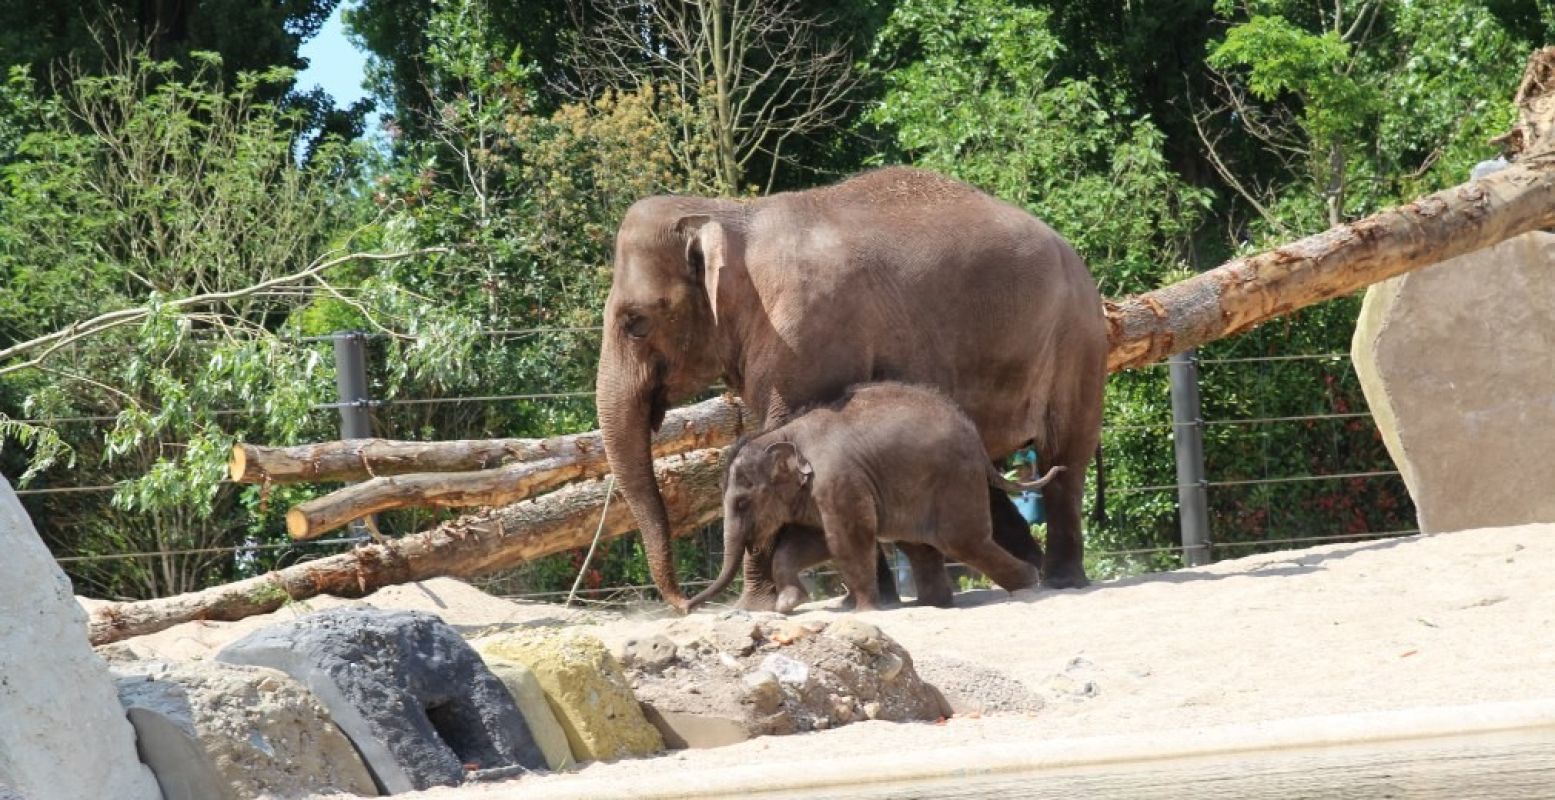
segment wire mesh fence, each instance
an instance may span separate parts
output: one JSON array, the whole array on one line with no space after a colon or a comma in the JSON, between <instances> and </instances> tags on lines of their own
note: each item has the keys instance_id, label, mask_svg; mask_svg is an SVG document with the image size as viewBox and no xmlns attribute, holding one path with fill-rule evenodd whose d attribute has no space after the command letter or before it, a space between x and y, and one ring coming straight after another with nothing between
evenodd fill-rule
<instances>
[{"instance_id":1,"label":"wire mesh fence","mask_svg":"<svg viewBox=\"0 0 1555 800\"><path fill-rule=\"evenodd\" d=\"M1350 372L1349 354L1327 352L1197 359L1196 364L1208 373L1205 412L1194 419L1174 419L1163 404L1159 418L1107 419L1103 436L1150 436L1159 448L1153 468L1133 472L1168 477L1165 481L1120 482L1110 474L1105 491L1110 526L1088 531L1091 569L1105 576L1194 562L1187 556L1200 550L1208 561L1250 552L1412 534L1413 514L1398 473L1379 451L1328 458L1310 450L1319 426L1350 426L1334 439L1336 453L1373 432L1368 411L1339 407L1307 412L1218 416L1214 393L1218 380L1231 371L1283 369L1309 364L1330 372ZM342 396L310 406L314 414L373 414L372 434L393 438L395 419L380 416L396 409L578 401L593 396L592 387L559 386L519 392L429 396ZM258 541L202 547L169 547L106 553L58 553L57 560L71 568L97 563L191 557L303 561L347 548L362 540L360 534L350 533L310 542ZM549 601L567 593L549 588L557 575L577 565L527 567L480 581L499 595ZM651 589L646 575L602 574L580 593L588 602L614 602ZM1182 492L1203 491L1209 513L1197 541L1179 531ZM1205 472L1193 476L1172 463L1170 448L1189 433L1203 437ZM599 333L599 325L480 331L478 335L499 348L506 339L544 334L569 336ZM705 585L721 561L721 540L715 529L699 538L703 564L683 581L688 587ZM28 498L115 492L122 483L28 487L16 493ZM39 425L110 424L117 414L84 415L20 420ZM1293 509L1322 510L1330 502L1339 516L1332 531L1312 526L1313 513L1295 514ZM387 334L354 333L298 339L310 343L335 343L348 334L360 347ZM1358 513L1351 506L1384 496L1393 508L1387 515ZM1251 452L1263 448L1256 475L1223 454ZM256 409L229 408L212 412L221 418L260 414ZM1164 381L1167 364L1156 364L1139 372ZM1307 451L1294 454L1282 451L1279 441L1300 441ZM627 537L621 547L631 549L636 537ZM1149 536L1129 527L1149 527Z\"/></svg>"}]
</instances>

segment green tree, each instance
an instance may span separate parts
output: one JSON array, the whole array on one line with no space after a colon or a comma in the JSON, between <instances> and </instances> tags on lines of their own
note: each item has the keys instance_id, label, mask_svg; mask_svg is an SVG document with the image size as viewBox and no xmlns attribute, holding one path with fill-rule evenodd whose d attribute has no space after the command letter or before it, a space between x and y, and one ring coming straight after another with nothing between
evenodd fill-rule
<instances>
[{"instance_id":1,"label":"green tree","mask_svg":"<svg viewBox=\"0 0 1555 800\"><path fill-rule=\"evenodd\" d=\"M75 470L57 466L43 475L42 484L91 485L125 479L115 494L51 495L40 514L45 538L62 553L79 554L200 549L240 543L248 528L235 491L222 485L223 465L233 437L285 441L320 432L309 405L326 397L329 377L317 348L296 347L280 338L288 311L308 284L330 290L323 264L342 252L365 209L349 192L358 160L340 145L330 145L305 169L295 162L296 117L259 98L292 79L288 69L241 74L227 86L217 55L195 53L192 71L137 55L98 76L74 75L60 94L50 94L18 66L0 95L0 112L18 133L13 160L0 170L0 397L11 401L0 412L14 419L109 417L106 434L96 420L57 425L58 436L77 454ZM186 590L234 574L231 554L192 553L153 561L136 560L72 568L84 585L104 594L138 596Z\"/></svg>"}]
</instances>

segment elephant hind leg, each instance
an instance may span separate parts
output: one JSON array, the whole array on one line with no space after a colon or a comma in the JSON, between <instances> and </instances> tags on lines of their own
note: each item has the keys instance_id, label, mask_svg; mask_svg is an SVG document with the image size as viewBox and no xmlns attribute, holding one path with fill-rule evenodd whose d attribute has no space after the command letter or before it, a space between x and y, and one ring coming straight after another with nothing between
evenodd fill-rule
<instances>
[{"instance_id":1,"label":"elephant hind leg","mask_svg":"<svg viewBox=\"0 0 1555 800\"><path fill-rule=\"evenodd\" d=\"M911 566L917 593L915 605L947 608L953 606L953 592L946 569L943 555L932 546L897 541L896 545L907 557Z\"/></svg>"},{"instance_id":2,"label":"elephant hind leg","mask_svg":"<svg viewBox=\"0 0 1555 800\"><path fill-rule=\"evenodd\" d=\"M1029 525L1009 497L1001 489L988 485L993 541L1012 555L1038 568L1042 567L1043 555L1041 545L1031 534Z\"/></svg>"},{"instance_id":3,"label":"elephant hind leg","mask_svg":"<svg viewBox=\"0 0 1555 800\"><path fill-rule=\"evenodd\" d=\"M947 543L947 554L981 572L1006 591L1014 592L1034 586L1039 582L1039 573L1036 567L1014 556L996 544L989 535L985 534L964 541L955 539Z\"/></svg>"}]
</instances>

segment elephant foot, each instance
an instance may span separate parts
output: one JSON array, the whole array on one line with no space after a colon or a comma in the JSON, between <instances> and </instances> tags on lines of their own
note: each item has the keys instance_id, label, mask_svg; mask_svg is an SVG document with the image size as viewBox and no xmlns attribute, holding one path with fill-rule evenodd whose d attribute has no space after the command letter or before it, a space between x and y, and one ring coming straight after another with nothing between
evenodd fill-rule
<instances>
[{"instance_id":1,"label":"elephant foot","mask_svg":"<svg viewBox=\"0 0 1555 800\"><path fill-rule=\"evenodd\" d=\"M1075 563L1060 565L1053 565L1043 571L1041 586L1050 589L1075 589L1087 587L1090 583L1084 572L1082 565Z\"/></svg>"},{"instance_id":2,"label":"elephant foot","mask_svg":"<svg viewBox=\"0 0 1555 800\"><path fill-rule=\"evenodd\" d=\"M786 615L791 613L796 607L809 599L808 594L798 587L790 586L783 589L776 597L773 606L769 609L744 609L748 610L773 610Z\"/></svg>"},{"instance_id":3,"label":"elephant foot","mask_svg":"<svg viewBox=\"0 0 1555 800\"><path fill-rule=\"evenodd\" d=\"M923 592L913 601L912 606L923 607L950 608L954 605L953 598L953 592L948 591L942 592Z\"/></svg>"},{"instance_id":4,"label":"elephant foot","mask_svg":"<svg viewBox=\"0 0 1555 800\"><path fill-rule=\"evenodd\" d=\"M893 593L889 598L883 594L876 605L876 609L891 609L903 607L905 603ZM841 599L834 608L840 611L852 611L857 610L857 598L851 593Z\"/></svg>"},{"instance_id":5,"label":"elephant foot","mask_svg":"<svg viewBox=\"0 0 1555 800\"><path fill-rule=\"evenodd\" d=\"M770 586L767 591L755 591L743 592L735 604L735 608L749 612L761 612L778 610L779 594ZM802 601L795 601L795 605Z\"/></svg>"}]
</instances>

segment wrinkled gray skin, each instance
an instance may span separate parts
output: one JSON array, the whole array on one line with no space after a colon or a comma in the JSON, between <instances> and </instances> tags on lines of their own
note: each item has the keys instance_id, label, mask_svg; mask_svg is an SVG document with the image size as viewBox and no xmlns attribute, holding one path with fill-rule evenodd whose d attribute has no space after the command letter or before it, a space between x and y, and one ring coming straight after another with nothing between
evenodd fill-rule
<instances>
[{"instance_id":1,"label":"wrinkled gray skin","mask_svg":"<svg viewBox=\"0 0 1555 800\"><path fill-rule=\"evenodd\" d=\"M912 548L931 548L981 571L1001 587L1013 592L1038 583L1038 569L995 544L986 498L987 486L1006 491L1041 488L1065 469L1055 466L1044 479L1023 485L1007 481L990 465L976 428L946 396L931 388L881 382L852 388L838 402L803 413L785 425L736 444L726 470L724 499L725 560L719 577L689 604L694 607L728 587L745 552L773 552L774 576L780 589L775 608L785 614L805 599L796 571L815 556L812 539L799 547L789 540L774 549L777 532L791 525L823 530L826 549L848 586L857 610L875 609L879 604L875 557L876 541L891 541Z\"/></svg>"},{"instance_id":2,"label":"wrinkled gray skin","mask_svg":"<svg viewBox=\"0 0 1555 800\"><path fill-rule=\"evenodd\" d=\"M1040 558L1046 586L1084 586L1080 519L1085 468L1098 443L1108 344L1100 297L1085 264L1062 238L1030 214L948 178L907 167L868 172L834 186L749 200L654 197L635 202L619 227L597 383L598 411L609 463L641 530L653 580L667 603L684 611L686 603L671 564L667 513L652 471L650 440L667 410L722 379L750 406L760 429L786 422L795 409L833 400L855 383L895 379L934 386L948 394L973 420L989 458L1001 458L1032 441L1043 463L1068 468L1042 491L1049 518L1048 549ZM771 609L776 602L770 563L753 556L746 561L743 609ZM992 518L1007 521L1016 513L1007 497L990 493ZM1023 534L1005 547L1036 559L1034 540Z\"/></svg>"}]
</instances>

